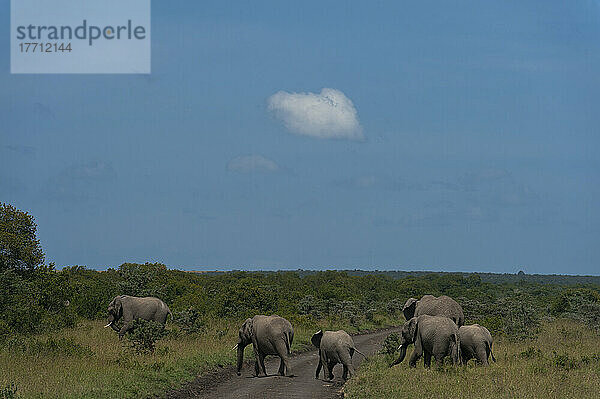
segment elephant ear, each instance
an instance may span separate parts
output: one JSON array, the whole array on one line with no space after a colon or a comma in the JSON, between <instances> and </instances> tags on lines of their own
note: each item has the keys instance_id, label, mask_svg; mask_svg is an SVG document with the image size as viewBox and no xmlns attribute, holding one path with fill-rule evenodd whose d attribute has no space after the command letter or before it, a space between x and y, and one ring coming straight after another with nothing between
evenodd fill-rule
<instances>
[{"instance_id":1,"label":"elephant ear","mask_svg":"<svg viewBox=\"0 0 600 399\"><path fill-rule=\"evenodd\" d=\"M415 313L416 307L418 300L414 298L409 298L406 302L403 308L403 313L407 321L414 317Z\"/></svg>"},{"instance_id":2,"label":"elephant ear","mask_svg":"<svg viewBox=\"0 0 600 399\"><path fill-rule=\"evenodd\" d=\"M244 341L249 342L252 340L252 332L253 322L251 318L247 318L249 319L246 319L242 326L240 330L240 334L244 337Z\"/></svg>"},{"instance_id":3,"label":"elephant ear","mask_svg":"<svg viewBox=\"0 0 600 399\"><path fill-rule=\"evenodd\" d=\"M418 326L418 320L415 316L408 321L407 331L410 338L413 343L416 341Z\"/></svg>"},{"instance_id":4,"label":"elephant ear","mask_svg":"<svg viewBox=\"0 0 600 399\"><path fill-rule=\"evenodd\" d=\"M118 296L113 300L114 304L115 314L119 317L121 317L123 312L122 296Z\"/></svg>"},{"instance_id":5,"label":"elephant ear","mask_svg":"<svg viewBox=\"0 0 600 399\"><path fill-rule=\"evenodd\" d=\"M320 348L320 345L323 334L323 332L324 331L320 330L314 334L311 339L311 341L315 347Z\"/></svg>"}]
</instances>

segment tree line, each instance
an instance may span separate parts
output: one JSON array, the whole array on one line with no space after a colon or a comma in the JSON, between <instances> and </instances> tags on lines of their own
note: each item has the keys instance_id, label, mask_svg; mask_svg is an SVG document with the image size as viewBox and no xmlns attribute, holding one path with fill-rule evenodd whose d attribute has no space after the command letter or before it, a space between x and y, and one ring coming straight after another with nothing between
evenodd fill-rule
<instances>
[{"instance_id":1,"label":"tree line","mask_svg":"<svg viewBox=\"0 0 600 399\"><path fill-rule=\"evenodd\" d=\"M196 273L169 269L162 263L127 263L101 272L81 266L71 266L57 270L54 264L46 264L32 216L8 204L0 204L0 340L16 334L34 334L73 326L81 319L105 319L107 305L115 295L154 296L164 300L174 312L176 322L185 331L196 332L216 318L238 320L257 314L276 314L308 324L325 319L342 319L357 326L364 322L386 317L401 318L403 305L407 298L426 294L451 296L462 304L468 323L478 322L489 327L492 333L519 339L535 335L538 324L546 317L569 317L581 320L594 328L600 328L600 286L593 279L564 284L533 281L524 278L495 281L477 274L453 273L396 274L383 272L340 271L303 271L259 272L237 271L214 273Z\"/></svg>"}]
</instances>

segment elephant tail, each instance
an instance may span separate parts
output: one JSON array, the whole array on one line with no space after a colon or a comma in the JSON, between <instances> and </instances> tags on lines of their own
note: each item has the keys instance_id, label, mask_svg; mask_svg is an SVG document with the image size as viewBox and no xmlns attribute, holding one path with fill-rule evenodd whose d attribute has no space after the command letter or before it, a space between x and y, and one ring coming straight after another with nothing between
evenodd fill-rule
<instances>
[{"instance_id":1,"label":"elephant tail","mask_svg":"<svg viewBox=\"0 0 600 399\"><path fill-rule=\"evenodd\" d=\"M352 348L354 349L354 351L360 354L366 359L367 359L367 356L356 348L357 347Z\"/></svg>"},{"instance_id":2,"label":"elephant tail","mask_svg":"<svg viewBox=\"0 0 600 399\"><path fill-rule=\"evenodd\" d=\"M284 338L288 355L291 355L291 347L293 339L293 332L285 332L284 334Z\"/></svg>"},{"instance_id":3,"label":"elephant tail","mask_svg":"<svg viewBox=\"0 0 600 399\"><path fill-rule=\"evenodd\" d=\"M460 364L462 360L462 356L461 352L460 341L459 337L457 333L453 333L453 341L451 344L451 356L453 360L454 361L458 364Z\"/></svg>"},{"instance_id":4,"label":"elephant tail","mask_svg":"<svg viewBox=\"0 0 600 399\"><path fill-rule=\"evenodd\" d=\"M496 360L492 351L492 343L488 342L486 342L486 348L489 352L493 361L496 362Z\"/></svg>"}]
</instances>

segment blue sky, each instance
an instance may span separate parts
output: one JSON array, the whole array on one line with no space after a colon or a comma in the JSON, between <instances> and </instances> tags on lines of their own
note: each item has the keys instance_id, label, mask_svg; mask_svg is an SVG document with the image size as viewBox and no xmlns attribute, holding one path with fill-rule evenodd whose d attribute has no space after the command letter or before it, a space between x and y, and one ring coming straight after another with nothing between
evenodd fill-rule
<instances>
[{"instance_id":1,"label":"blue sky","mask_svg":"<svg viewBox=\"0 0 600 399\"><path fill-rule=\"evenodd\" d=\"M152 75L10 75L8 0L2 0L0 10L0 84L0 199L34 214L47 260L62 266L79 264L95 268L115 267L126 261L160 261L172 267L192 269L373 268L383 269L598 274L600 221L599 202L600 7L597 1L465 2L284 2L152 2Z\"/></svg>"}]
</instances>

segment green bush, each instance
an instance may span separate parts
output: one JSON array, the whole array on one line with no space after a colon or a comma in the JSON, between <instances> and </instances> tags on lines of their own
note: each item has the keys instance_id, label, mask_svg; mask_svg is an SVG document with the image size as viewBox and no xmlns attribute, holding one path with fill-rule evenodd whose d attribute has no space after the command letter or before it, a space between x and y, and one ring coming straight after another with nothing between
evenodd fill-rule
<instances>
[{"instance_id":1,"label":"green bush","mask_svg":"<svg viewBox=\"0 0 600 399\"><path fill-rule=\"evenodd\" d=\"M520 353L519 357L525 359L542 358L543 354L541 350L534 347L528 347L528 349Z\"/></svg>"},{"instance_id":2,"label":"green bush","mask_svg":"<svg viewBox=\"0 0 600 399\"><path fill-rule=\"evenodd\" d=\"M11 383L10 384L3 386L5 387L0 388L0 399L15 399L19 396L17 396L18 389L16 385L17 384Z\"/></svg>"},{"instance_id":3,"label":"green bush","mask_svg":"<svg viewBox=\"0 0 600 399\"><path fill-rule=\"evenodd\" d=\"M465 314L466 324L478 323L489 329L493 336L502 335L507 337L512 340L519 340L530 339L536 336L539 330L541 315L543 311L531 295L512 290L508 292L502 297L495 299L483 296L477 299L469 299L462 297L457 300L462 306Z\"/></svg>"},{"instance_id":4,"label":"green bush","mask_svg":"<svg viewBox=\"0 0 600 399\"><path fill-rule=\"evenodd\" d=\"M166 335L165 327L162 323L158 323L154 321L149 321L141 319L138 319L133 322L133 328L126 336L130 343L131 348L138 354L149 353L154 353L156 346L156 342Z\"/></svg>"},{"instance_id":5,"label":"green bush","mask_svg":"<svg viewBox=\"0 0 600 399\"><path fill-rule=\"evenodd\" d=\"M205 320L201 317L201 313L197 310L193 308L190 308L187 310L173 313L173 322L184 332L188 334L201 332L205 330L206 326Z\"/></svg>"},{"instance_id":6,"label":"green bush","mask_svg":"<svg viewBox=\"0 0 600 399\"><path fill-rule=\"evenodd\" d=\"M552 362L555 367L562 370L567 371L573 370L581 367L581 362L571 357L567 354L558 354L555 350L553 354Z\"/></svg>"},{"instance_id":7,"label":"green bush","mask_svg":"<svg viewBox=\"0 0 600 399\"><path fill-rule=\"evenodd\" d=\"M559 296L555 298L550 307L551 313L556 316L566 317L580 321L586 324L593 329L600 330L600 294L595 290L587 288L579 288L575 289L569 289L562 292Z\"/></svg>"},{"instance_id":8,"label":"green bush","mask_svg":"<svg viewBox=\"0 0 600 399\"><path fill-rule=\"evenodd\" d=\"M380 352L382 354L389 355L393 355L397 350L401 342L401 338L400 334L396 333L392 333L387 336L382 345L382 349L381 347Z\"/></svg>"},{"instance_id":9,"label":"green bush","mask_svg":"<svg viewBox=\"0 0 600 399\"><path fill-rule=\"evenodd\" d=\"M118 288L119 294L143 297L150 296L161 298L165 298L165 287L167 280L167 269L165 265L160 263L147 263L143 264L129 263L124 263L119 268L119 273L121 280L118 284Z\"/></svg>"}]
</instances>

